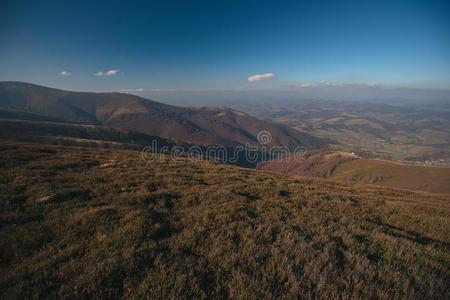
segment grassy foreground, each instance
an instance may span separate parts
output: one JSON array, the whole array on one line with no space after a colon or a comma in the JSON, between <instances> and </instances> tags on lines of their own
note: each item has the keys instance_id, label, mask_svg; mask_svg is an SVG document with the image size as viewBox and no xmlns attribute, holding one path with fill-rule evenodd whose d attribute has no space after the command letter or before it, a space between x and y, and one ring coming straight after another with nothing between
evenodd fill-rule
<instances>
[{"instance_id":1,"label":"grassy foreground","mask_svg":"<svg viewBox=\"0 0 450 300\"><path fill-rule=\"evenodd\" d=\"M369 297L398 298L450 298L450 200L445 196L401 191L372 186L362 187L290 176L203 162L174 161L144 162L138 152L100 149L88 149L3 143L0 147L0 257L1 261L0 298L48 297L55 298L91 297L100 298L179 298L273 298L277 297L328 298Z\"/></svg>"}]
</instances>

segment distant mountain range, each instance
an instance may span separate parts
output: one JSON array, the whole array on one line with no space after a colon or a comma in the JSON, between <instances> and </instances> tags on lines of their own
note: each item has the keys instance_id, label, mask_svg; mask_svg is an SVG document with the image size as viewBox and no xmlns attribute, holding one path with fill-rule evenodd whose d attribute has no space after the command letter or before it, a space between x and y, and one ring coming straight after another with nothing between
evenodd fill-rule
<instances>
[{"instance_id":1,"label":"distant mountain range","mask_svg":"<svg viewBox=\"0 0 450 300\"><path fill-rule=\"evenodd\" d=\"M324 145L324 141L308 134L285 125L281 125L258 119L242 112L226 108L184 108L164 104L132 95L120 93L102 93L74 92L50 88L22 82L0 82L0 107L4 109L2 114L10 118L29 118L46 121L55 121L78 124L104 126L129 130L170 139L198 144L217 144L231 146L247 144L258 145L257 134L261 131L268 131L272 136L272 141L267 146L285 146L292 149L298 146L314 148Z\"/></svg>"}]
</instances>

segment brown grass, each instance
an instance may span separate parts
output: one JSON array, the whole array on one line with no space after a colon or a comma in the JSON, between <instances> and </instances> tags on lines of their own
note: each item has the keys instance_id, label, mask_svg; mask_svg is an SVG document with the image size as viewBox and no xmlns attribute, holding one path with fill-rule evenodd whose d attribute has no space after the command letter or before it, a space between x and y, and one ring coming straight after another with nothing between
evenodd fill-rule
<instances>
[{"instance_id":1,"label":"brown grass","mask_svg":"<svg viewBox=\"0 0 450 300\"><path fill-rule=\"evenodd\" d=\"M450 167L440 167L418 166L406 165L387 161L359 159L358 160L348 161L337 166L332 174L331 179L340 180L367 183L371 183L383 186L440 193L450 194Z\"/></svg>"},{"instance_id":2,"label":"brown grass","mask_svg":"<svg viewBox=\"0 0 450 300\"><path fill-rule=\"evenodd\" d=\"M3 144L1 148L0 171L0 255L1 261L0 298L143 298L316 298L449 298L450 266L450 200L445 197L373 187L358 188L348 185L208 163L181 161L143 162L138 152L13 144Z\"/></svg>"}]
</instances>

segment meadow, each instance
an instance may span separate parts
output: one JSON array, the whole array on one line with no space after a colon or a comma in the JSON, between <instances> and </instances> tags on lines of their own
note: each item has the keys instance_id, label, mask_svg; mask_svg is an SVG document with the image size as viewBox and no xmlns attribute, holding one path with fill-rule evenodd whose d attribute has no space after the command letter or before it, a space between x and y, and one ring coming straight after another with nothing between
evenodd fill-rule
<instances>
[{"instance_id":1,"label":"meadow","mask_svg":"<svg viewBox=\"0 0 450 300\"><path fill-rule=\"evenodd\" d=\"M448 299L450 295L450 204L447 196L422 192L418 193L369 185L363 186L299 177L206 162L174 161L169 157L160 161L145 162L138 151L70 147L4 142L0 147L0 259L0 298L7 298L196 298L402 298L435 298Z\"/></svg>"}]
</instances>

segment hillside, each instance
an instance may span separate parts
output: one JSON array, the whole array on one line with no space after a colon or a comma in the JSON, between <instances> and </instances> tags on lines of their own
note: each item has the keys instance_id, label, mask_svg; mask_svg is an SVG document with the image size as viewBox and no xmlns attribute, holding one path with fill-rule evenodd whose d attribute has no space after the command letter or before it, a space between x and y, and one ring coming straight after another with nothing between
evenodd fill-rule
<instances>
[{"instance_id":1,"label":"hillside","mask_svg":"<svg viewBox=\"0 0 450 300\"><path fill-rule=\"evenodd\" d=\"M200 145L171 140L149 135L142 133L109 127L44 121L34 121L36 115L19 115L34 120L10 119L4 119L0 118L0 140L5 142L9 141L68 146L73 146L95 148L124 149L141 151L150 148L157 151L162 154L170 154L173 150L179 155L185 157L199 150L204 154L204 159L207 159L240 166L254 168L259 161L248 160L248 154L256 155L261 161L264 157L261 153L255 150L249 150L246 152L236 152L234 148L230 146L221 147L228 155L222 156L213 152L215 145ZM0 117L2 112L0 108Z\"/></svg>"},{"instance_id":2,"label":"hillside","mask_svg":"<svg viewBox=\"0 0 450 300\"><path fill-rule=\"evenodd\" d=\"M295 175L332 179L332 180L366 184L374 184L388 187L430 192L450 194L450 167L438 167L402 164L390 161L362 158L356 154L341 151L327 150L318 150L306 152L303 160L298 161L294 160L272 160L261 162L257 165L258 169L262 170Z\"/></svg>"},{"instance_id":3,"label":"hillside","mask_svg":"<svg viewBox=\"0 0 450 300\"><path fill-rule=\"evenodd\" d=\"M302 146L313 148L323 145L323 141L308 134L283 125L279 125L258 119L241 112L225 108L184 108L164 104L132 95L120 93L99 93L73 92L54 89L21 82L0 82L0 107L5 109L22 111L70 123L97 125L125 129L160 137L201 144L217 144L231 146L247 144L258 145L257 134L263 130L272 133L272 142L267 146L285 146L291 148Z\"/></svg>"},{"instance_id":4,"label":"hillside","mask_svg":"<svg viewBox=\"0 0 450 300\"><path fill-rule=\"evenodd\" d=\"M22 144L3 142L0 147L0 273L0 298L231 298L450 298L450 206L448 197L369 186L354 187L348 184L301 178L204 162L174 161L168 157L161 161L143 161L139 152L116 150Z\"/></svg>"},{"instance_id":5,"label":"hillside","mask_svg":"<svg viewBox=\"0 0 450 300\"><path fill-rule=\"evenodd\" d=\"M354 154L346 152L329 150L323 149L324 150L306 151L301 160L289 159L290 160L277 159L264 161L258 164L257 169L270 171L294 175L325 178L331 175L336 167L340 164L357 158L358 156Z\"/></svg>"},{"instance_id":6,"label":"hillside","mask_svg":"<svg viewBox=\"0 0 450 300\"><path fill-rule=\"evenodd\" d=\"M169 150L176 144L172 141L155 136L151 136L141 133L113 128L99 126L64 123L56 122L9 119L4 119L0 118L0 139L17 141L32 142L43 144L48 144L96 147L142 150L145 146L149 146L155 143L160 147L168 147Z\"/></svg>"},{"instance_id":7,"label":"hillside","mask_svg":"<svg viewBox=\"0 0 450 300\"><path fill-rule=\"evenodd\" d=\"M429 191L437 193L443 193L450 194L450 167L414 166L379 160L374 160L359 159L348 161L338 165L334 170L330 178L336 180L367 183L371 183L383 186L415 190Z\"/></svg>"}]
</instances>

